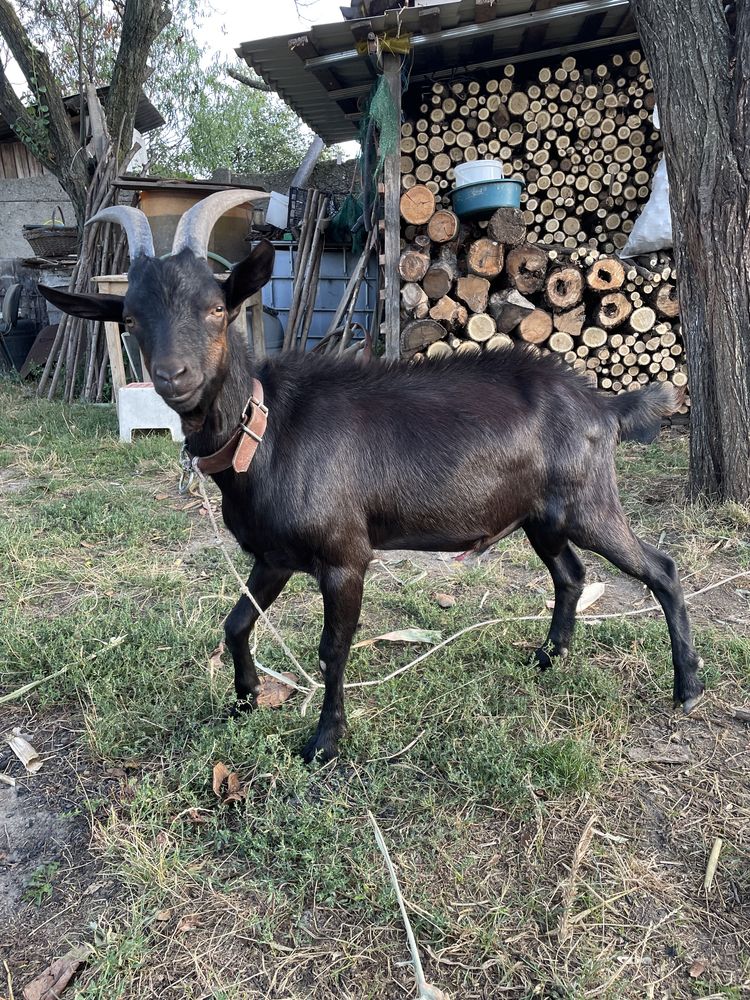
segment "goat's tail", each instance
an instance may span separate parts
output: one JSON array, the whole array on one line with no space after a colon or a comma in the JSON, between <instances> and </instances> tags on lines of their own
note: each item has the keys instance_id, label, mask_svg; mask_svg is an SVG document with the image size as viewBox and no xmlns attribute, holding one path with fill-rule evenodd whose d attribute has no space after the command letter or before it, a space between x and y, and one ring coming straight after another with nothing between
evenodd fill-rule
<instances>
[{"instance_id":1,"label":"goat's tail","mask_svg":"<svg viewBox=\"0 0 750 1000\"><path fill-rule=\"evenodd\" d=\"M652 383L639 390L623 393L609 398L609 402L619 421L621 440L629 440L645 443L651 443L658 434L663 419L672 416L682 404L685 397L685 389L666 383Z\"/></svg>"}]
</instances>

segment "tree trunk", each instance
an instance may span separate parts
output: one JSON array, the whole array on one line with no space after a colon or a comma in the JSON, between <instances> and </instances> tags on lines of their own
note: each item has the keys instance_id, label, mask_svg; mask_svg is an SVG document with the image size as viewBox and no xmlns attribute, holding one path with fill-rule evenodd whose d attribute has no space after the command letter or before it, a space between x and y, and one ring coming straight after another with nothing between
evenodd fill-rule
<instances>
[{"instance_id":1,"label":"tree trunk","mask_svg":"<svg viewBox=\"0 0 750 1000\"><path fill-rule=\"evenodd\" d=\"M126 0L124 8L120 43L106 103L106 114L111 136L119 159L130 150L140 90L147 76L147 60L153 42L171 19L171 11L168 0Z\"/></svg>"},{"instance_id":2,"label":"tree trunk","mask_svg":"<svg viewBox=\"0 0 750 1000\"><path fill-rule=\"evenodd\" d=\"M85 157L79 153L78 140L71 127L58 82L53 74L46 54L34 46L9 0L0 0L0 32L17 62L28 83L39 109L36 116L30 114L15 94L3 69L0 65L0 110L19 139L40 162L56 176L70 198L74 208L79 226L83 226L89 177Z\"/></svg>"},{"instance_id":3,"label":"tree trunk","mask_svg":"<svg viewBox=\"0 0 750 1000\"><path fill-rule=\"evenodd\" d=\"M691 399L690 492L693 497L750 502L750 167L750 7L738 3L735 37L725 17L723 0L633 0L634 13L652 75L660 113L670 191L680 306L687 358Z\"/></svg>"}]
</instances>

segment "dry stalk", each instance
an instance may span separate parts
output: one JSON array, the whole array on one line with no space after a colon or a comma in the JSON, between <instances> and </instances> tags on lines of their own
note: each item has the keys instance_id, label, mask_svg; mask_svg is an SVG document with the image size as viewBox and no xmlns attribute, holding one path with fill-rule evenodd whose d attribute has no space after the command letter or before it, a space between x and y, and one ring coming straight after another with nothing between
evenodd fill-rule
<instances>
[{"instance_id":1,"label":"dry stalk","mask_svg":"<svg viewBox=\"0 0 750 1000\"><path fill-rule=\"evenodd\" d=\"M593 839L595 823L599 820L594 813L586 823L578 844L573 855L569 877L563 895L563 910L559 925L558 934L560 942L564 944L569 940L573 933L570 914L575 897L578 872L582 861Z\"/></svg>"},{"instance_id":2,"label":"dry stalk","mask_svg":"<svg viewBox=\"0 0 750 1000\"><path fill-rule=\"evenodd\" d=\"M374 832L376 842L384 858L395 894L398 902L405 928L414 971L417 982L419 1000L448 1000L447 994L428 983L425 978L415 937L406 910L404 901L392 861L386 844L381 831L372 813L368 810L368 818Z\"/></svg>"},{"instance_id":3,"label":"dry stalk","mask_svg":"<svg viewBox=\"0 0 750 1000\"><path fill-rule=\"evenodd\" d=\"M723 838L716 837L708 861L703 886L705 892L710 892L718 865L720 853L723 845Z\"/></svg>"}]
</instances>

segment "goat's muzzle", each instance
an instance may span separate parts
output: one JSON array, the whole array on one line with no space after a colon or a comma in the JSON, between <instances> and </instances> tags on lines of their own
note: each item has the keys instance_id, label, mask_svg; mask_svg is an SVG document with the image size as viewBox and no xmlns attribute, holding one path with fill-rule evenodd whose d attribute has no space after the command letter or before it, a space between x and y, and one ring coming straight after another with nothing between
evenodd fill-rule
<instances>
[{"instance_id":1,"label":"goat's muzzle","mask_svg":"<svg viewBox=\"0 0 750 1000\"><path fill-rule=\"evenodd\" d=\"M170 407L179 413L186 413L196 408L200 401L205 382L203 376L198 373L189 371L185 366L178 362L173 364L163 363L156 365L152 373L153 382L156 390Z\"/></svg>"}]
</instances>

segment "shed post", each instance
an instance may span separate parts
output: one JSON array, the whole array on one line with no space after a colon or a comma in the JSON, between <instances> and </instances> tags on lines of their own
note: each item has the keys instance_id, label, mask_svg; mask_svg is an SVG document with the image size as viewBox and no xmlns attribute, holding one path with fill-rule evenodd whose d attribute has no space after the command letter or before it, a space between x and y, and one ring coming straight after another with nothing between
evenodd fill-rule
<instances>
[{"instance_id":1,"label":"shed post","mask_svg":"<svg viewBox=\"0 0 750 1000\"><path fill-rule=\"evenodd\" d=\"M400 251L400 151L398 142L395 149L386 156L384 167L384 267L385 323L384 338L386 359L393 360L400 358L400 317L398 264ZM401 106L401 62L398 56L386 52L383 56L383 72L387 80L396 109L400 130Z\"/></svg>"}]
</instances>

